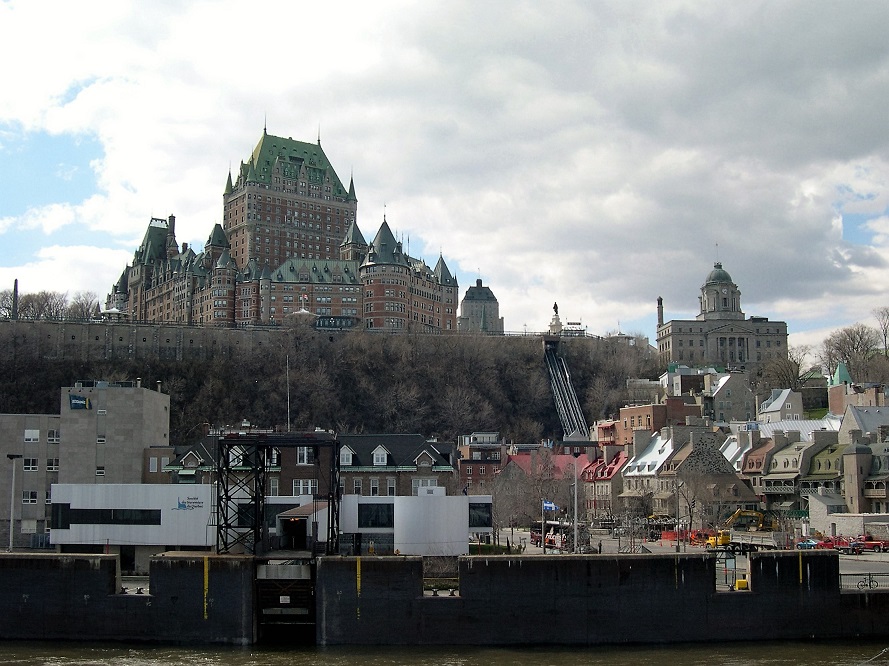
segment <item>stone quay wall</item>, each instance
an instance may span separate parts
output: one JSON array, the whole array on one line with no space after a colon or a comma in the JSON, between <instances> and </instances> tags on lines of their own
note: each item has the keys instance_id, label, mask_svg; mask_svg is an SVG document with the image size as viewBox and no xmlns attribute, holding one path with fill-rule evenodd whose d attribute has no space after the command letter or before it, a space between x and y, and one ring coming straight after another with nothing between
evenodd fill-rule
<instances>
[{"instance_id":1,"label":"stone quay wall","mask_svg":"<svg viewBox=\"0 0 889 666\"><path fill-rule=\"evenodd\" d=\"M245 645L255 642L254 600L252 594L255 566L251 557L156 557L150 563L150 586L146 594L120 593L119 563L116 555L13 554L0 554L0 639L27 640L88 640L223 643Z\"/></svg>"}]
</instances>

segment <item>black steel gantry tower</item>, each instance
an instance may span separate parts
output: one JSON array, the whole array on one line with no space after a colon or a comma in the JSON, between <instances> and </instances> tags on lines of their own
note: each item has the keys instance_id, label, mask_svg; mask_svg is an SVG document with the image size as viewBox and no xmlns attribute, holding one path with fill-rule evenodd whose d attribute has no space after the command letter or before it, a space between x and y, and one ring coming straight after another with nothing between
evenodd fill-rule
<instances>
[{"instance_id":1,"label":"black steel gantry tower","mask_svg":"<svg viewBox=\"0 0 889 666\"><path fill-rule=\"evenodd\" d=\"M265 522L265 482L270 453L275 449L312 447L318 466L324 458L318 454L325 449L329 451L329 460L327 496L327 510L328 530L325 554L331 555L339 552L339 497L340 445L336 435L325 431L293 433L231 433L218 438L217 473L217 553L228 553L240 545L247 553L258 555L263 550ZM320 468L316 468L316 475L320 473Z\"/></svg>"}]
</instances>

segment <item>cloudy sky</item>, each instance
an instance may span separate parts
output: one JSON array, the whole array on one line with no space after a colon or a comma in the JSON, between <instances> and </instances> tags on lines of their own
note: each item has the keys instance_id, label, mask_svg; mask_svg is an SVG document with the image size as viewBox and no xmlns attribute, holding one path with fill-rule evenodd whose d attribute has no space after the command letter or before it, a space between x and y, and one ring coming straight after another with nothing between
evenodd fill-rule
<instances>
[{"instance_id":1,"label":"cloudy sky","mask_svg":"<svg viewBox=\"0 0 889 666\"><path fill-rule=\"evenodd\" d=\"M359 204L359 228L370 241L385 214L393 230L432 265L441 252L465 291L479 276L497 295L508 331L543 330L557 300L563 320L581 321L593 334L619 329L654 336L656 297L663 296L667 319L694 317L700 285L717 257L739 285L746 314L788 320L794 343L818 343L831 329L858 321L872 324L872 308L889 304L889 50L886 45L889 3L765 2L376 1L372 2L55 2L0 0L0 193L0 288L43 289L107 293L137 247L150 217L176 214L178 241L202 245L221 216L226 172L250 154L266 121L269 133L313 142L318 137L343 181L354 175Z\"/></svg>"}]
</instances>

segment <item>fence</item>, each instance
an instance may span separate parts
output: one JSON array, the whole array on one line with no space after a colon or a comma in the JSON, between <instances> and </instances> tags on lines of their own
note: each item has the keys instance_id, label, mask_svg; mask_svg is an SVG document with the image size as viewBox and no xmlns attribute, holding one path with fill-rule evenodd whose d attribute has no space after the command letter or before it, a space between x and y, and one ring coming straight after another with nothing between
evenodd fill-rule
<instances>
[{"instance_id":1,"label":"fence","mask_svg":"<svg viewBox=\"0 0 889 666\"><path fill-rule=\"evenodd\" d=\"M840 574L840 586L842 591L865 591L872 590L889 591L889 573L848 573L844 574Z\"/></svg>"}]
</instances>

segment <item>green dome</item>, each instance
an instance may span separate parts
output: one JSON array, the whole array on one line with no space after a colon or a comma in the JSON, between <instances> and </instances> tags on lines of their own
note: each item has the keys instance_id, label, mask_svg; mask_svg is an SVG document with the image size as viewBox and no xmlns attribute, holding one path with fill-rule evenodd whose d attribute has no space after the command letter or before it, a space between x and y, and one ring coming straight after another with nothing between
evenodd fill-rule
<instances>
[{"instance_id":1,"label":"green dome","mask_svg":"<svg viewBox=\"0 0 889 666\"><path fill-rule=\"evenodd\" d=\"M720 283L733 283L731 276L722 268L722 264L720 262L716 262L712 271L708 275L705 283L711 283L715 282Z\"/></svg>"}]
</instances>

